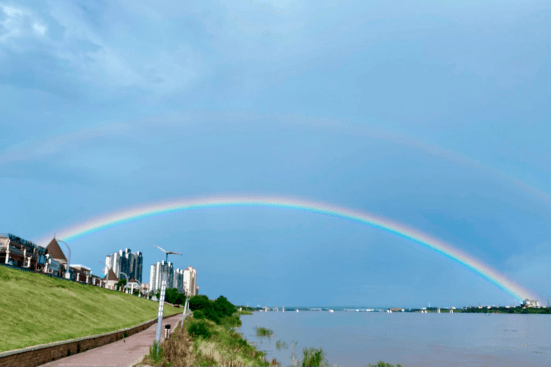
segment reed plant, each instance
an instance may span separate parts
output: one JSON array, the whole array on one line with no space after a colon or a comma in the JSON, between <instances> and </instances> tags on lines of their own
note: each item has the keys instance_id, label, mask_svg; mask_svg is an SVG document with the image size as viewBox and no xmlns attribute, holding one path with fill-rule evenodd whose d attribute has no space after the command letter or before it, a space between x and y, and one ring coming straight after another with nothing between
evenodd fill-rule
<instances>
[{"instance_id":1,"label":"reed plant","mask_svg":"<svg viewBox=\"0 0 551 368\"><path fill-rule=\"evenodd\" d=\"M256 336L261 337L266 337L271 338L274 334L275 333L271 330L263 327L255 327L256 335Z\"/></svg>"},{"instance_id":2,"label":"reed plant","mask_svg":"<svg viewBox=\"0 0 551 368\"><path fill-rule=\"evenodd\" d=\"M280 351L282 349L287 349L288 347L287 343L283 341L280 338L276 343L276 349Z\"/></svg>"},{"instance_id":3,"label":"reed plant","mask_svg":"<svg viewBox=\"0 0 551 368\"><path fill-rule=\"evenodd\" d=\"M377 364L371 365L373 364L368 364L367 367L401 367L400 363L395 366L381 360L376 363Z\"/></svg>"},{"instance_id":4,"label":"reed plant","mask_svg":"<svg viewBox=\"0 0 551 368\"><path fill-rule=\"evenodd\" d=\"M303 354L302 367L323 367L329 365L325 357L325 354L322 348L315 348L303 348Z\"/></svg>"}]
</instances>

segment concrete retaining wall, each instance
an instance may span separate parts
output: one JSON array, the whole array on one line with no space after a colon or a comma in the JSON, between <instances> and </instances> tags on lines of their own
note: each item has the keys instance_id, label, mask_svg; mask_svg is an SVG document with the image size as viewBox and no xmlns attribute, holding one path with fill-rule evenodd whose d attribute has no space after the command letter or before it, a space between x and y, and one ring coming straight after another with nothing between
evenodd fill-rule
<instances>
[{"instance_id":1,"label":"concrete retaining wall","mask_svg":"<svg viewBox=\"0 0 551 368\"><path fill-rule=\"evenodd\" d=\"M157 323L157 317L142 324L132 327L104 334L91 336L36 346L0 353L0 366L38 366L64 357L82 352L114 342L142 331ZM163 319L176 315L164 316Z\"/></svg>"}]
</instances>

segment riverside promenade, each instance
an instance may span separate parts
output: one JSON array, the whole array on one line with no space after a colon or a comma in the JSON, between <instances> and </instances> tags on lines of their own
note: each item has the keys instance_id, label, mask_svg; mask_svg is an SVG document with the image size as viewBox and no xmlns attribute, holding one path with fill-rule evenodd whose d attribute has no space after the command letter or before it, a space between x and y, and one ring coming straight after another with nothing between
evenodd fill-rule
<instances>
[{"instance_id":1,"label":"riverside promenade","mask_svg":"<svg viewBox=\"0 0 551 368\"><path fill-rule=\"evenodd\" d=\"M157 325L156 323L145 330L121 340L96 348L74 355L50 362L41 366L48 367L55 367L106 366L133 366L140 362L145 355L149 353L149 347L152 345L155 338ZM163 321L161 341L164 341L164 325L171 324L171 334L174 329L182 320L182 314L178 314Z\"/></svg>"}]
</instances>

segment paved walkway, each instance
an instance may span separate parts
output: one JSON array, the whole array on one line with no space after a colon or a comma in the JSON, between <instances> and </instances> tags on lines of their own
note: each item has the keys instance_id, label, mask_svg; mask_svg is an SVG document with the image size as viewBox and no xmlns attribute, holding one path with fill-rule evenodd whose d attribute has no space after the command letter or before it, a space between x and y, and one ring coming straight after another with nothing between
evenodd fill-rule
<instances>
[{"instance_id":1,"label":"paved walkway","mask_svg":"<svg viewBox=\"0 0 551 368\"><path fill-rule=\"evenodd\" d=\"M48 363L42 366L49 367L64 367L69 366L73 367L86 366L104 367L109 366L133 366L141 361L144 356L149 353L149 347L152 345L155 338L157 322L145 330L121 340L77 354ZM177 315L163 320L162 341L164 340L164 325L171 324L171 333L182 320L182 313Z\"/></svg>"}]
</instances>

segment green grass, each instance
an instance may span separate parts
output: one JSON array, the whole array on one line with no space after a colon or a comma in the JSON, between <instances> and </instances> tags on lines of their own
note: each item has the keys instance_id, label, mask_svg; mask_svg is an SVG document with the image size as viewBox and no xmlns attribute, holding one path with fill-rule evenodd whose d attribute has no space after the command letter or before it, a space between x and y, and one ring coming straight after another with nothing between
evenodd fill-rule
<instances>
[{"instance_id":1,"label":"green grass","mask_svg":"<svg viewBox=\"0 0 551 368\"><path fill-rule=\"evenodd\" d=\"M158 361L154 358L152 352L142 360L141 365L160 366L222 366L226 367L241 366L266 367L280 365L275 359L270 363L266 361L264 352L259 351L248 343L239 333L206 319L187 318L183 330L179 324L169 339L161 343L164 355Z\"/></svg>"},{"instance_id":2,"label":"green grass","mask_svg":"<svg viewBox=\"0 0 551 368\"><path fill-rule=\"evenodd\" d=\"M83 285L78 283L0 266L0 313L2 317L0 325L0 334L2 341L0 352L53 342L109 332L136 325L157 317L158 303L134 296L89 285ZM169 315L182 311L165 303L164 314Z\"/></svg>"}]
</instances>

